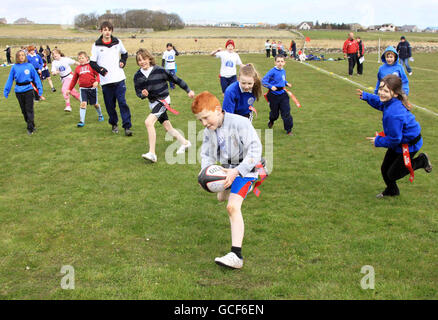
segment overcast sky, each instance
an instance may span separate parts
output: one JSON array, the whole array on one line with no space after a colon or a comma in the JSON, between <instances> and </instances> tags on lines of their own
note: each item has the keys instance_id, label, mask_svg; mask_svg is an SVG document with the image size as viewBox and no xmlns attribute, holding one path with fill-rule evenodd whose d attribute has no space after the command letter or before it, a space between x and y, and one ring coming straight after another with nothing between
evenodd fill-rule
<instances>
[{"instance_id":1,"label":"overcast sky","mask_svg":"<svg viewBox=\"0 0 438 320\"><path fill-rule=\"evenodd\" d=\"M430 26L438 26L438 0L406 0L392 1L372 0L368 1L324 0L279 0L275 1L261 0L168 0L161 1L137 0L112 1L88 0L69 0L65 1L55 0L23 0L19 1L8 1L0 7L0 18L5 17L10 24L17 19L23 17L38 23L72 24L76 14L95 12L102 15L107 9L141 9L162 10L169 13L176 13L186 22L204 20L215 22L226 22L233 21L242 23L263 22L274 24L285 22L290 23L298 23L304 21L320 22L351 23L356 22L366 26L377 24L392 23L399 25L416 25L422 28Z\"/></svg>"}]
</instances>

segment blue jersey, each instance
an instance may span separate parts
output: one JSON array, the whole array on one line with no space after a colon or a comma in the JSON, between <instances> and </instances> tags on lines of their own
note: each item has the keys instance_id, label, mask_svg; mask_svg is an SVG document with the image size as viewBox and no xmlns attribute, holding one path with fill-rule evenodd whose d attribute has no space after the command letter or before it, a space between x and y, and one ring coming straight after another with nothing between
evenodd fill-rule
<instances>
[{"instance_id":1,"label":"blue jersey","mask_svg":"<svg viewBox=\"0 0 438 320\"><path fill-rule=\"evenodd\" d=\"M243 92L240 86L239 82L235 82L228 86L224 94L223 110L229 113L232 113L244 116L250 113L252 111L248 108L253 105L256 99L254 95L250 92Z\"/></svg>"},{"instance_id":2,"label":"blue jersey","mask_svg":"<svg viewBox=\"0 0 438 320\"><path fill-rule=\"evenodd\" d=\"M27 56L28 62L32 64L36 70L42 70L44 64L43 60L40 55L37 54L34 56L28 54Z\"/></svg>"},{"instance_id":3,"label":"blue jersey","mask_svg":"<svg viewBox=\"0 0 438 320\"><path fill-rule=\"evenodd\" d=\"M415 117L402 103L399 99L393 98L389 101L385 102L381 102L379 96L363 92L362 100L367 101L369 105L378 110L383 112L382 122L385 135L385 137L377 136L375 140L375 146L393 149L396 153L402 153L402 149L400 145L408 143L420 135L421 132L421 128ZM421 138L415 145L409 146L409 151L414 152L419 151L423 144L423 139Z\"/></svg>"},{"instance_id":4,"label":"blue jersey","mask_svg":"<svg viewBox=\"0 0 438 320\"><path fill-rule=\"evenodd\" d=\"M42 95L43 91L42 84L40 78L35 69L30 63L25 63L19 64L17 63L12 66L8 79L5 85L4 92L4 96L7 98L9 94L12 87L13 82L15 79L16 84L14 89L16 93L26 92L33 89L33 88L30 82L34 82L36 84L39 94Z\"/></svg>"},{"instance_id":5,"label":"blue jersey","mask_svg":"<svg viewBox=\"0 0 438 320\"><path fill-rule=\"evenodd\" d=\"M284 88L287 84L286 77L286 73L284 69L279 69L275 67L268 71L268 73L263 77L262 81L262 85L267 88L270 89L275 86L275 87L280 88ZM282 89L281 90L271 91L272 94L279 95L283 94L286 90Z\"/></svg>"}]
</instances>

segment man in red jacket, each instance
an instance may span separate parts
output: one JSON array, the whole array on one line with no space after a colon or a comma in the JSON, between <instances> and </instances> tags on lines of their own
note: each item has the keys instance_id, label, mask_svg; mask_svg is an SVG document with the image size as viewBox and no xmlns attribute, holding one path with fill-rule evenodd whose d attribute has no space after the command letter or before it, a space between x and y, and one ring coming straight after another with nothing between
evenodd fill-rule
<instances>
[{"instance_id":1,"label":"man in red jacket","mask_svg":"<svg viewBox=\"0 0 438 320\"><path fill-rule=\"evenodd\" d=\"M358 63L358 55L359 47L357 42L354 38L354 36L353 32L350 32L349 35L348 39L344 42L343 50L344 54L344 58L348 58L349 67L348 71L350 77L353 75L354 66Z\"/></svg>"}]
</instances>

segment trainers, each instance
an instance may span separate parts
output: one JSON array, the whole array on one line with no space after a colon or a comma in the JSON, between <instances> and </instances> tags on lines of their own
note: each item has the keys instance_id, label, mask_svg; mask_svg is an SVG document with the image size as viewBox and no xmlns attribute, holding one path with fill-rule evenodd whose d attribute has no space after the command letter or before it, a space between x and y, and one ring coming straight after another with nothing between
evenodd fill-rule
<instances>
[{"instance_id":1,"label":"trainers","mask_svg":"<svg viewBox=\"0 0 438 320\"><path fill-rule=\"evenodd\" d=\"M54 87L52 88L51 89L52 92L56 92L56 90Z\"/></svg>"},{"instance_id":2,"label":"trainers","mask_svg":"<svg viewBox=\"0 0 438 320\"><path fill-rule=\"evenodd\" d=\"M428 173L430 173L432 170L432 165L428 156L426 153L422 153L422 154L425 158L427 163L425 167L424 166L424 170Z\"/></svg>"},{"instance_id":3,"label":"trainers","mask_svg":"<svg viewBox=\"0 0 438 320\"><path fill-rule=\"evenodd\" d=\"M243 267L243 259L241 259L233 252L229 252L228 254L222 257L219 257L215 258L215 263L221 266L222 266L234 269L239 269Z\"/></svg>"},{"instance_id":4,"label":"trainers","mask_svg":"<svg viewBox=\"0 0 438 320\"><path fill-rule=\"evenodd\" d=\"M28 135L33 135L34 131L28 129L27 132Z\"/></svg>"},{"instance_id":5,"label":"trainers","mask_svg":"<svg viewBox=\"0 0 438 320\"><path fill-rule=\"evenodd\" d=\"M409 72L408 75L410 76L414 73L411 72Z\"/></svg>"},{"instance_id":6,"label":"trainers","mask_svg":"<svg viewBox=\"0 0 438 320\"><path fill-rule=\"evenodd\" d=\"M119 133L118 128L118 126L116 125L112 125L112 132L115 133Z\"/></svg>"},{"instance_id":7,"label":"trainers","mask_svg":"<svg viewBox=\"0 0 438 320\"><path fill-rule=\"evenodd\" d=\"M133 135L132 131L128 128L125 128L125 136L132 136Z\"/></svg>"},{"instance_id":8,"label":"trainers","mask_svg":"<svg viewBox=\"0 0 438 320\"><path fill-rule=\"evenodd\" d=\"M104 121L104 119L103 115L99 116L98 117L98 121L100 122Z\"/></svg>"},{"instance_id":9,"label":"trainers","mask_svg":"<svg viewBox=\"0 0 438 320\"><path fill-rule=\"evenodd\" d=\"M286 135L293 136L293 132L291 131L290 131L286 133L288 134Z\"/></svg>"},{"instance_id":10,"label":"trainers","mask_svg":"<svg viewBox=\"0 0 438 320\"><path fill-rule=\"evenodd\" d=\"M72 110L71 106L66 106L64 110L66 112L71 112Z\"/></svg>"},{"instance_id":11,"label":"trainers","mask_svg":"<svg viewBox=\"0 0 438 320\"><path fill-rule=\"evenodd\" d=\"M189 144L181 145L176 152L176 154L181 154L185 153L186 150L190 147L191 147L191 143L189 140L188 143Z\"/></svg>"},{"instance_id":12,"label":"trainers","mask_svg":"<svg viewBox=\"0 0 438 320\"><path fill-rule=\"evenodd\" d=\"M377 200L378 199L382 199L386 197L386 198L388 197L392 197L399 196L399 192L398 194L389 194L384 191L376 195Z\"/></svg>"},{"instance_id":13,"label":"trainers","mask_svg":"<svg viewBox=\"0 0 438 320\"><path fill-rule=\"evenodd\" d=\"M157 157L156 155L149 152L145 154L142 154L142 158L146 160L148 160L154 163L157 162Z\"/></svg>"},{"instance_id":14,"label":"trainers","mask_svg":"<svg viewBox=\"0 0 438 320\"><path fill-rule=\"evenodd\" d=\"M272 129L271 128L273 127L274 123L274 122L269 121L268 124L268 128Z\"/></svg>"},{"instance_id":15,"label":"trainers","mask_svg":"<svg viewBox=\"0 0 438 320\"><path fill-rule=\"evenodd\" d=\"M79 123L78 121L77 127L84 127L85 123L84 125L84 122L80 121Z\"/></svg>"}]
</instances>

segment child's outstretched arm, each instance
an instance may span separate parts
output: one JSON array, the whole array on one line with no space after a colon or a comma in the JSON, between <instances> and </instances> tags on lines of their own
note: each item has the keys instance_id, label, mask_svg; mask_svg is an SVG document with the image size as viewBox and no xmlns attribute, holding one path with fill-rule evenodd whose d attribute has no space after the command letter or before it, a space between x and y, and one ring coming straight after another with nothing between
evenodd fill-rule
<instances>
[{"instance_id":1,"label":"child's outstretched arm","mask_svg":"<svg viewBox=\"0 0 438 320\"><path fill-rule=\"evenodd\" d=\"M370 94L366 92L359 89L356 89L356 93L359 97L362 100L366 101L369 105L378 110L382 111L383 109L383 105L378 96L373 94Z\"/></svg>"},{"instance_id":2,"label":"child's outstretched arm","mask_svg":"<svg viewBox=\"0 0 438 320\"><path fill-rule=\"evenodd\" d=\"M216 56L214 55L222 50L223 49L219 48L218 49L211 52L210 55L212 56Z\"/></svg>"},{"instance_id":3,"label":"child's outstretched arm","mask_svg":"<svg viewBox=\"0 0 438 320\"><path fill-rule=\"evenodd\" d=\"M178 85L181 89L185 90L190 98L194 98L194 92L190 89L185 81L175 75L171 74L169 71L165 70L165 72L168 78L168 80Z\"/></svg>"}]
</instances>

